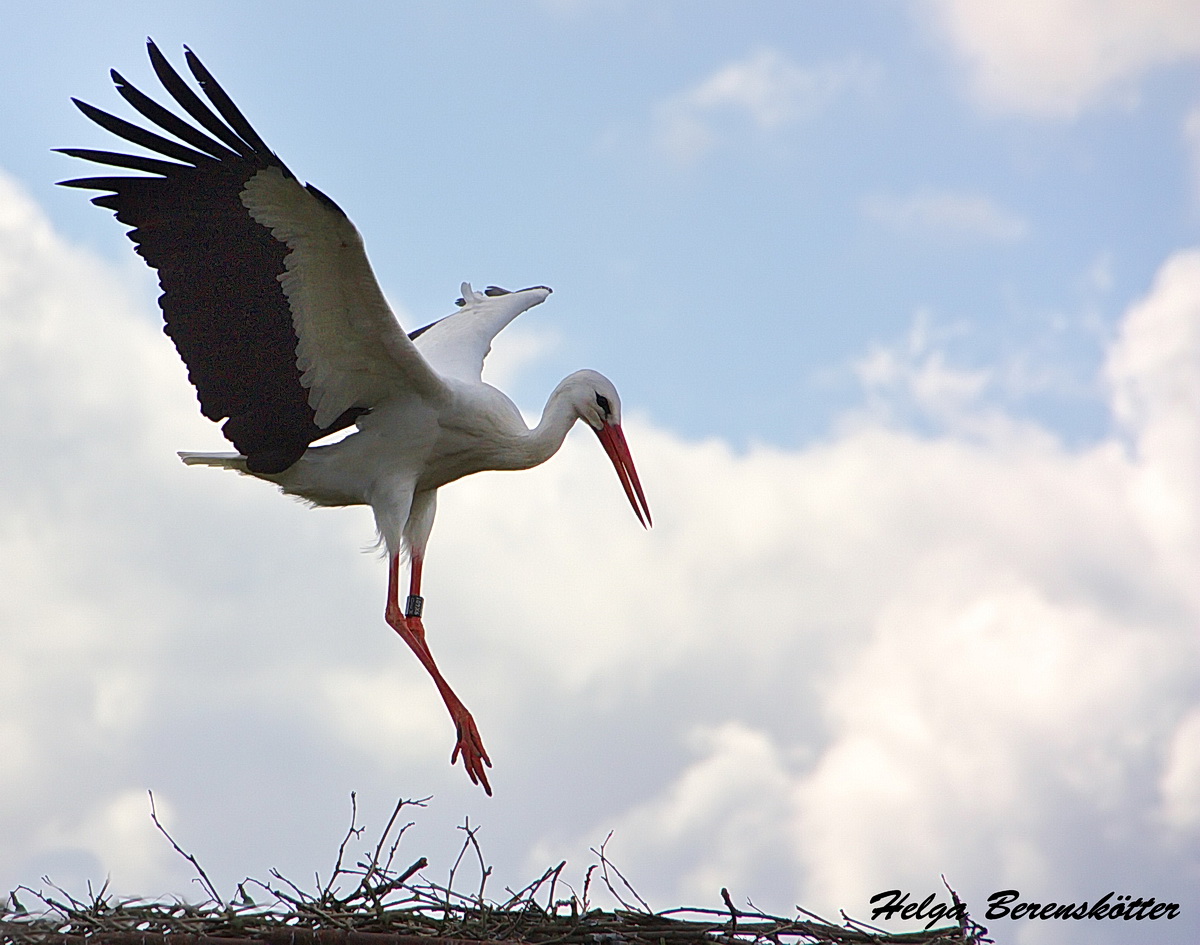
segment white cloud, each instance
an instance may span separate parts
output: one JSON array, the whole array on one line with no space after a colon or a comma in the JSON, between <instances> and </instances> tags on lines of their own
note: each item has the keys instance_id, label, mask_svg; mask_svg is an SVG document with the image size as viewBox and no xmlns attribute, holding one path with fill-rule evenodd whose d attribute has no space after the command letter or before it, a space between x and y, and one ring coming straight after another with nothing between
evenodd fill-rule
<instances>
[{"instance_id":1,"label":"white cloud","mask_svg":"<svg viewBox=\"0 0 1200 945\"><path fill-rule=\"evenodd\" d=\"M1158 272L1152 293L1129 311L1105 368L1112 390L1114 413L1132 437L1141 461L1131 496L1163 548L1169 550L1161 565L1185 581L1200 553L1200 491L1195 487L1200 469L1200 372L1195 368L1200 361L1200 251L1176 254ZM1200 604L1200 588L1194 589L1191 599ZM1195 587L1189 580L1184 586Z\"/></svg>"},{"instance_id":2,"label":"white cloud","mask_svg":"<svg viewBox=\"0 0 1200 945\"><path fill-rule=\"evenodd\" d=\"M627 432L656 517L653 532L639 529L593 437L581 430L552 462L527 473L474 476L445 490L426 568L427 624L438 662L474 712L493 757L496 798L485 802L446 761L453 738L432 686L381 620L384 567L356 551L371 537L369 514L304 510L257 482L177 464L174 449L216 445L145 300L129 298L113 275L57 240L33 205L4 180L0 193L0 395L8 421L0 517L0 749L0 884L109 871L131 893L159 863L136 815L147 786L173 810L172 828L220 884L273 864L300 878L323 866L339 839L345 794L437 796L451 823L465 810L499 839L500 866L580 852L616 827L611 854L655 906L715 900L720 884L767 907L864 914L870 894L899 885L934 892L941 871L975 904L1003 884L1036 888L1039 895L1093 897L1115 887L1182 898L1197 867L1196 713L1200 463L1200 252L1175 255L1124 321L1106 367L1122 435L1072 449L1032 423L967 423L988 378L938 360L938 335L918 324L906 356L863 363L879 397L892 388L954 421L923 437L869 414L807 448L735 451L721 441L689 442L630 415ZM185 893L188 871L166 865L163 882ZM1066 930L1102 942L1112 930ZM423 847L432 860L456 838Z\"/></svg>"},{"instance_id":3,"label":"white cloud","mask_svg":"<svg viewBox=\"0 0 1200 945\"><path fill-rule=\"evenodd\" d=\"M616 827L609 852L620 863L625 856L644 856L652 850L657 868L671 874L682 903L704 902L723 886L746 892L751 878L767 863L778 862L780 825L790 817L791 782L787 762L770 735L734 721L712 728L700 727L687 734L688 747L700 757L660 794L624 814ZM545 847L534 854L531 862L552 862L557 851Z\"/></svg>"},{"instance_id":4,"label":"white cloud","mask_svg":"<svg viewBox=\"0 0 1200 945\"><path fill-rule=\"evenodd\" d=\"M995 416L985 417L979 408L983 394L996 385L995 371L987 369L968 370L949 364L943 346L944 342L957 331L953 328L935 325L929 312L921 309L916 315L904 343L890 346L876 343L853 367L865 394L865 411L876 420L893 423L904 420L914 410L921 416L961 433L980 428L981 420L995 421Z\"/></svg>"},{"instance_id":5,"label":"white cloud","mask_svg":"<svg viewBox=\"0 0 1200 945\"><path fill-rule=\"evenodd\" d=\"M969 69L973 94L994 109L1049 116L1069 116L1127 87L1151 69L1200 56L1200 7L1191 0L1010 0L1001 4L985 0L917 0L917 6L928 14L937 29Z\"/></svg>"},{"instance_id":6,"label":"white cloud","mask_svg":"<svg viewBox=\"0 0 1200 945\"><path fill-rule=\"evenodd\" d=\"M820 112L836 97L848 90L867 87L874 79L873 69L857 59L829 62L810 67L798 65L776 50L764 47L741 60L728 63L694 85L661 104L657 111L657 142L659 149L675 160L686 162L696 159L712 148L722 136L740 133L729 121L739 121L753 129L767 133Z\"/></svg>"},{"instance_id":7,"label":"white cloud","mask_svg":"<svg viewBox=\"0 0 1200 945\"><path fill-rule=\"evenodd\" d=\"M1163 636L1133 622L1117 620L1089 602L1057 600L1026 573L1003 575L1001 562L973 560L973 549L928 562L908 593L892 602L875 625L873 638L838 684L829 708L837 736L810 777L801 780L796 829L805 839L803 859L821 900L835 904L867 885L887 889L897 874L930 879L945 870L972 884L1045 886L1083 865L1062 862L1062 852L1038 839L1050 830L1057 805L1072 804L1097 814L1129 803L1129 793L1140 789L1133 765L1139 740L1169 737L1169 728L1151 734L1144 725L1155 713L1155 695L1180 683L1162 654ZM1010 822L1006 832L980 838L976 824ZM872 852L848 858L842 850L855 846ZM1119 758L1110 753L1113 745L1128 746ZM963 858L963 848L975 847L977 857Z\"/></svg>"},{"instance_id":8,"label":"white cloud","mask_svg":"<svg viewBox=\"0 0 1200 945\"><path fill-rule=\"evenodd\" d=\"M169 847L150 819L150 798L144 790L132 788L103 799L97 806L82 810L61 811L47 823L41 825L37 842L41 846L90 862L103 863L108 871L125 887L164 892L163 879L178 871ZM168 829L172 820L172 806L160 797L155 799L154 807L160 822ZM93 888L98 888L104 877L92 876Z\"/></svg>"},{"instance_id":9,"label":"white cloud","mask_svg":"<svg viewBox=\"0 0 1200 945\"><path fill-rule=\"evenodd\" d=\"M719 561L689 588L671 569L654 573L661 598L725 592L744 606L726 632L719 604L702 595L685 619L696 624L683 656L694 684L719 688L745 677L748 689L726 709L737 722L692 748L698 757L619 818L597 820L588 837L616 825L615 847L627 874L656 877L653 895L661 905L706 894L713 906L718 875L768 905L768 893L830 914L895 885L936 893L942 872L975 904L1006 885L1037 890L1041 896L1093 898L1114 886L1148 884L1167 896L1186 897L1196 835L1195 693L1200 671L1194 635L1200 604L1195 586L1200 521L1189 504L1200 493L1199 404L1191 392L1200 379L1200 252L1169 259L1146 298L1130 310L1107 369L1133 449L1114 439L1071 451L1035 425L986 422L928 439L866 423L850 426L832 442L793 453L705 454L674 443L717 503L679 495L683 465L669 467L665 528L690 532L666 558L675 563L689 547L720 548ZM968 374L949 396L959 414L970 409L976 385ZM762 584L787 587L762 614L763 585L738 595L766 572ZM671 621L658 617L642 631L657 644ZM917 327L912 344L918 353L930 349L929 333ZM1075 931L1061 941L1098 941L1092 929ZM660 654L634 651L639 669ZM652 449L654 469L668 444ZM743 838L731 850L726 832Z\"/></svg>"},{"instance_id":10,"label":"white cloud","mask_svg":"<svg viewBox=\"0 0 1200 945\"><path fill-rule=\"evenodd\" d=\"M1028 223L1020 216L998 205L984 195L947 192L923 192L905 197L875 195L867 198L862 203L863 213L869 218L905 236L912 237L955 239L965 237L981 240L1006 243L1021 240L1028 232Z\"/></svg>"},{"instance_id":11,"label":"white cloud","mask_svg":"<svg viewBox=\"0 0 1200 945\"><path fill-rule=\"evenodd\" d=\"M1194 708L1177 727L1171 743L1160 786L1163 800L1162 813L1167 822L1185 836L1193 835L1200 831L1200 708Z\"/></svg>"}]
</instances>

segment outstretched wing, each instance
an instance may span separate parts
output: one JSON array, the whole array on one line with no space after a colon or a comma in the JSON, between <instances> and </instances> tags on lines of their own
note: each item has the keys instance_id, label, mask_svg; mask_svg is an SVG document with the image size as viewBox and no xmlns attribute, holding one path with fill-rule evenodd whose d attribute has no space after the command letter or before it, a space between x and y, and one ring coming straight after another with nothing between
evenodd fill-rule
<instances>
[{"instance_id":1,"label":"outstretched wing","mask_svg":"<svg viewBox=\"0 0 1200 945\"><path fill-rule=\"evenodd\" d=\"M187 49L186 63L211 106L202 100L149 41L150 61L164 88L192 122L160 105L111 72L119 94L144 117L177 141L75 100L85 115L109 131L154 153L155 157L84 149L61 149L64 154L105 165L142 172L144 176L91 177L61 182L68 186L107 192L92 201L115 212L139 252L159 274L165 328L186 364L205 417L226 421L221 430L257 472L281 472L297 460L311 442L345 427L386 399L411 395L433 400L445 396L445 386L397 323L375 279L355 227L335 203L310 185L302 185L265 143L195 55Z\"/></svg>"},{"instance_id":2,"label":"outstretched wing","mask_svg":"<svg viewBox=\"0 0 1200 945\"><path fill-rule=\"evenodd\" d=\"M521 313L545 300L553 291L543 285L511 292L491 285L482 293L475 292L468 283L462 283L458 311L413 333L411 337L427 361L439 375L475 383L480 382L483 364L495 336Z\"/></svg>"}]
</instances>

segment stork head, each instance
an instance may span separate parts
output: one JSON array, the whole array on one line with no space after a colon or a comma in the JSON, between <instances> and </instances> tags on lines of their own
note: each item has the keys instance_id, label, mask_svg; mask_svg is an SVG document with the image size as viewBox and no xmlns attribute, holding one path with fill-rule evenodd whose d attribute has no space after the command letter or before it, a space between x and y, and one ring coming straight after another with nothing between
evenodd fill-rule
<instances>
[{"instance_id":1,"label":"stork head","mask_svg":"<svg viewBox=\"0 0 1200 945\"><path fill-rule=\"evenodd\" d=\"M634 511L643 527L652 525L651 516L621 425L621 401L612 382L596 371L582 370L571 375L565 383L569 383L571 400L579 417L594 430L613 465Z\"/></svg>"}]
</instances>

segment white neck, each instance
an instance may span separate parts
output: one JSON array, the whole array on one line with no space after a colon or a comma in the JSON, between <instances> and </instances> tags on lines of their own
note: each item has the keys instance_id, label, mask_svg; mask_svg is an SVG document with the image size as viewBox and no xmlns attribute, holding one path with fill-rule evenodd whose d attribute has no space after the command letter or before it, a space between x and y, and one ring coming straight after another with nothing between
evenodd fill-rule
<instances>
[{"instance_id":1,"label":"white neck","mask_svg":"<svg viewBox=\"0 0 1200 945\"><path fill-rule=\"evenodd\" d=\"M568 377L556 387L548 399L539 422L523 439L521 454L521 468L529 468L542 464L559 451L568 432L580 417L572 403L568 387L572 378Z\"/></svg>"}]
</instances>

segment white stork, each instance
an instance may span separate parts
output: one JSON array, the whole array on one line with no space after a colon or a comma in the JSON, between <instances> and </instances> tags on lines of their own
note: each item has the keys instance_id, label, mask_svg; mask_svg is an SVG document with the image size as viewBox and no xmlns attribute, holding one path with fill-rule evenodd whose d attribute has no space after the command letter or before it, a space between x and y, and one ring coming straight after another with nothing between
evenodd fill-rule
<instances>
[{"instance_id":1,"label":"white stork","mask_svg":"<svg viewBox=\"0 0 1200 945\"><path fill-rule=\"evenodd\" d=\"M155 153L155 157L86 149L61 149L64 154L142 174L71 179L63 185L105 192L91 202L114 211L141 255L159 274L165 329L186 364L204 416L218 422L238 453L179 453L185 463L223 467L269 481L317 506L370 505L390 562L385 618L430 673L458 730L451 765L461 756L471 780L492 794L484 767L492 764L471 715L441 675L427 644L422 619L421 574L439 487L478 471L531 468L551 458L579 418L597 432L640 522L649 527L650 513L621 428L621 402L610 380L593 371L577 371L557 385L532 431L508 396L481 381L481 370L493 338L520 313L544 301L552 290L537 286L513 292L493 287L480 294L464 282L457 312L407 335L401 328L375 279L359 234L340 207L310 184L303 185L268 147L194 54L185 49L187 65L211 107L186 84L151 40L149 58L164 88L194 124L149 98L111 71L118 92L134 109L176 141L74 99L85 115L110 132ZM401 564L409 563L409 594L403 607L399 598ZM351 425L358 429L332 445L311 444Z\"/></svg>"}]
</instances>

